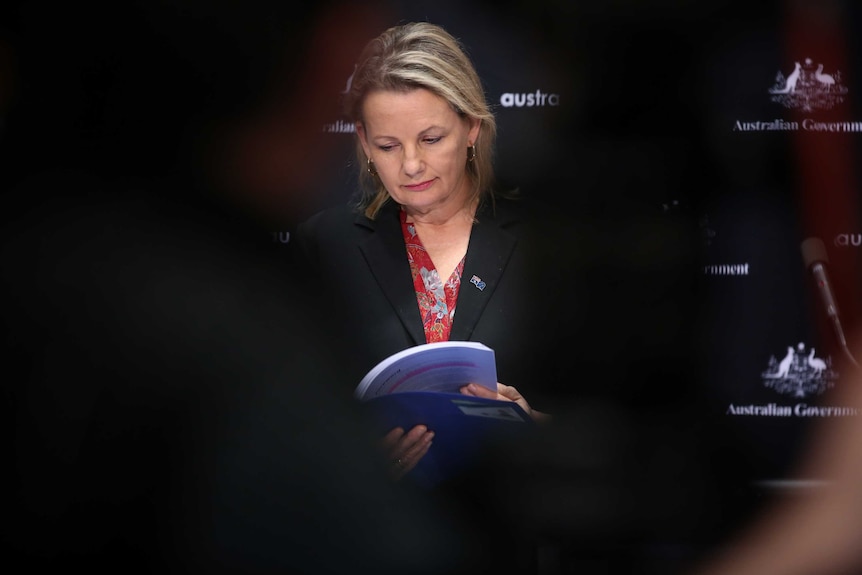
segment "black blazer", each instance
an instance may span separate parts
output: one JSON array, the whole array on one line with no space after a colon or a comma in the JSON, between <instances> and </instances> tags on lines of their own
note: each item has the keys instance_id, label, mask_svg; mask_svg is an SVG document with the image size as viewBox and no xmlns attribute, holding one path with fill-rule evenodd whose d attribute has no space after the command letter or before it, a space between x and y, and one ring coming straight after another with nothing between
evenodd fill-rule
<instances>
[{"instance_id":1,"label":"black blazer","mask_svg":"<svg viewBox=\"0 0 862 575\"><path fill-rule=\"evenodd\" d=\"M590 298L576 296L579 290L572 258L581 252L568 244L564 251L558 232L571 233L559 222L553 223L549 209L527 200L497 199L481 206L470 238L450 339L480 341L495 350L499 381L517 387L537 409L538 396L547 389L547 381L560 362L554 356L567 332L566 322L574 319ZM399 206L389 201L373 221L345 205L322 211L299 226L292 242L294 253L309 267L308 278L326 294L327 309L344 329L333 336L354 361L355 381L349 382L351 390L378 361L396 352L426 342L398 216Z\"/></svg>"},{"instance_id":2,"label":"black blazer","mask_svg":"<svg viewBox=\"0 0 862 575\"><path fill-rule=\"evenodd\" d=\"M611 197L607 202L562 207L526 199L485 204L471 233L451 338L483 342L496 351L499 381L517 387L533 407L554 415L535 441L487 460L447 491L482 509L498 504L501 492L515 504L509 519L515 533L534 509L518 505L556 485L585 498L617 490L624 497L603 498L602 517L622 534L655 533L681 525L686 531L701 520L704 503L721 515L728 494L735 494L741 466L734 441L713 422L724 414L705 401L697 369L697 291L700 275L695 251L700 232L695 221ZM300 226L289 245L312 266L308 276L341 327L331 337L343 344L334 357L341 361L351 353L359 362L345 389L349 394L367 371L387 355L425 341L395 204L387 205L373 222L345 206L322 211ZM594 533L592 520L574 512L569 523L558 523L567 542L573 532L586 541ZM469 282L474 275L486 284L484 290Z\"/></svg>"}]
</instances>

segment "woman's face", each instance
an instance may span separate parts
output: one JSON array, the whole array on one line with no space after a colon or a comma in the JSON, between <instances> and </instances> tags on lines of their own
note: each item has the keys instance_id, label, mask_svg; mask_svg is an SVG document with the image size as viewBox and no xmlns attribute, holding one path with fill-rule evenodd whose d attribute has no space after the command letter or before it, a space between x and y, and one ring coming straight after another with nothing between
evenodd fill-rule
<instances>
[{"instance_id":1,"label":"woman's face","mask_svg":"<svg viewBox=\"0 0 862 575\"><path fill-rule=\"evenodd\" d=\"M470 194L470 182L466 172L467 148L475 143L480 127L480 120L461 118L449 105L447 101L425 89L416 89L408 92L374 91L364 99L363 110L364 122L357 123L357 132L367 157L372 159L383 185L394 200L403 206L408 213L426 214L443 207L455 210L462 208Z\"/></svg>"}]
</instances>

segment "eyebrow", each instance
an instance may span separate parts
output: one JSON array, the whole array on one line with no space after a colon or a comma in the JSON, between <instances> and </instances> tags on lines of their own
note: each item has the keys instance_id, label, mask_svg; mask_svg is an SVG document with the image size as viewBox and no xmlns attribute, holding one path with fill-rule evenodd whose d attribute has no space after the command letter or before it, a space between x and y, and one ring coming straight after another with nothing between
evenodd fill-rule
<instances>
[{"instance_id":1,"label":"eyebrow","mask_svg":"<svg viewBox=\"0 0 862 575\"><path fill-rule=\"evenodd\" d=\"M425 135L429 132L433 130L444 130L448 129L443 126L433 125L426 128L419 132L418 136L421 137ZM373 137L372 140L376 140L380 138L391 138L398 139L392 136L381 134Z\"/></svg>"}]
</instances>

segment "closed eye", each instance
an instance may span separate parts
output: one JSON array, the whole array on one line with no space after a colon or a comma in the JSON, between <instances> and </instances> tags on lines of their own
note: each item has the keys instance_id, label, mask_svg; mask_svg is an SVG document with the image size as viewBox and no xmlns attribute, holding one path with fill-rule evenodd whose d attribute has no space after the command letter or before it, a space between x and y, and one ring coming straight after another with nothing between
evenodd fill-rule
<instances>
[{"instance_id":1,"label":"closed eye","mask_svg":"<svg viewBox=\"0 0 862 575\"><path fill-rule=\"evenodd\" d=\"M426 145L432 145L437 143L444 138L441 136L432 136L422 138L422 143ZM394 143L390 144L380 144L376 147L383 152L389 152L393 150L399 146L399 144Z\"/></svg>"}]
</instances>

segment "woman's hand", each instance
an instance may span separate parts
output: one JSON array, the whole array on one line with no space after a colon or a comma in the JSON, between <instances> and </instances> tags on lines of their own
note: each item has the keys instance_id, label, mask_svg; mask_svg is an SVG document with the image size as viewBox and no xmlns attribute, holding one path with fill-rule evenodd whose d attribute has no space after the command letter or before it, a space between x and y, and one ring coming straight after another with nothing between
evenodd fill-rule
<instances>
[{"instance_id":1,"label":"woman's hand","mask_svg":"<svg viewBox=\"0 0 862 575\"><path fill-rule=\"evenodd\" d=\"M402 427L393 428L382 440L382 446L391 464L390 469L390 475L393 479L398 480L415 467L431 446L434 432L429 430L423 425L417 425L406 433Z\"/></svg>"},{"instance_id":2,"label":"woman's hand","mask_svg":"<svg viewBox=\"0 0 862 575\"><path fill-rule=\"evenodd\" d=\"M482 397L492 399L512 401L516 403L529 415L537 422L545 421L550 418L549 414L532 409L528 402L518 391L515 387L505 385L498 382L496 393L484 386L477 384L471 383L460 388L461 394L477 397Z\"/></svg>"}]
</instances>

